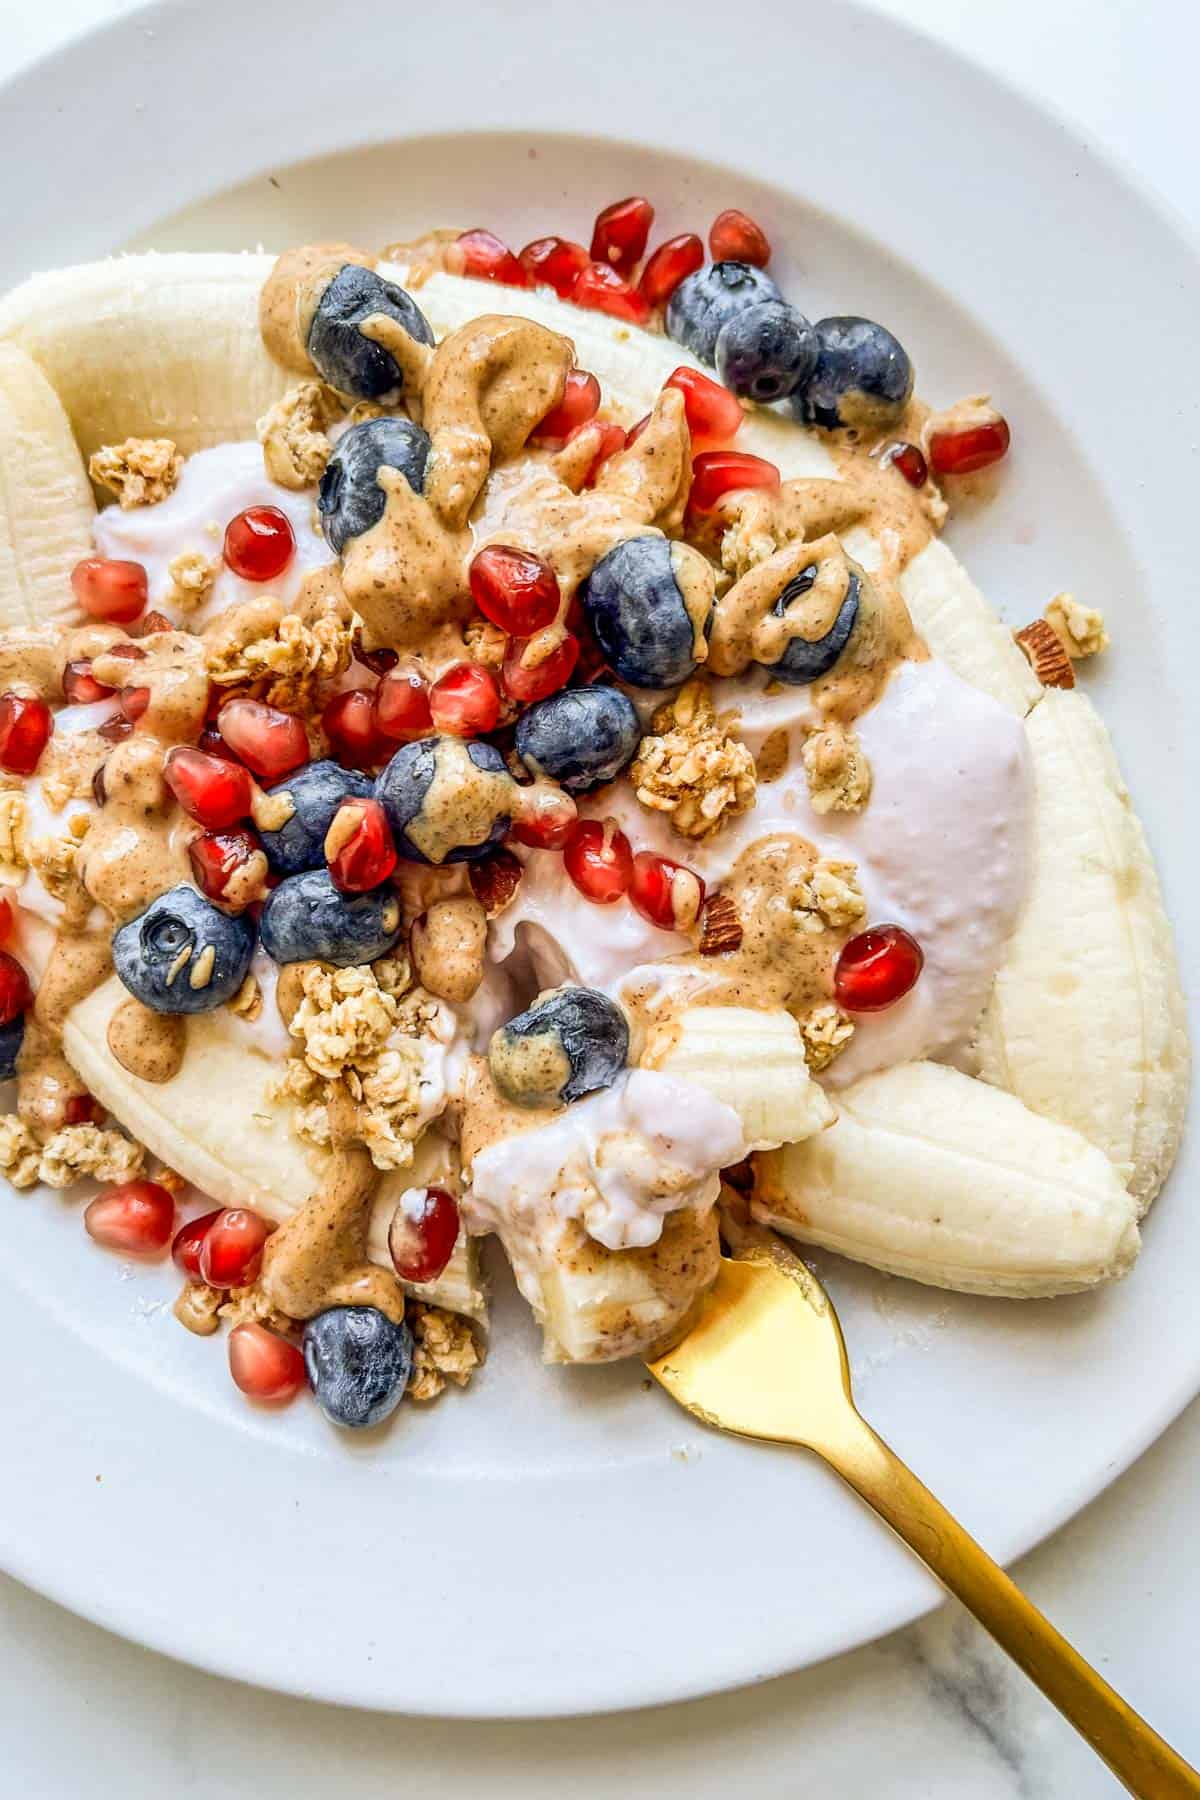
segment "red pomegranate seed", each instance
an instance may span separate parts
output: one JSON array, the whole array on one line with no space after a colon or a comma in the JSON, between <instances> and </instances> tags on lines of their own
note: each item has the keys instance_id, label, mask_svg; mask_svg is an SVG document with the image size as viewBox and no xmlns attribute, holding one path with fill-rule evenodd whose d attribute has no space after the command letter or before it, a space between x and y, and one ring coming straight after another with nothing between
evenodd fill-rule
<instances>
[{"instance_id":1,"label":"red pomegranate seed","mask_svg":"<svg viewBox=\"0 0 1200 1800\"><path fill-rule=\"evenodd\" d=\"M574 368L568 373L563 397L559 405L546 415L530 438L530 442L537 444L560 444L578 427L593 418L601 403L601 390L597 378L589 372Z\"/></svg>"},{"instance_id":2,"label":"red pomegranate seed","mask_svg":"<svg viewBox=\"0 0 1200 1800\"><path fill-rule=\"evenodd\" d=\"M230 1334L228 1352L230 1372L235 1385L249 1398L261 1403L280 1405L290 1402L304 1389L307 1381L304 1358L300 1349L257 1322L249 1321L236 1325Z\"/></svg>"},{"instance_id":3,"label":"red pomegranate seed","mask_svg":"<svg viewBox=\"0 0 1200 1800\"><path fill-rule=\"evenodd\" d=\"M53 729L53 720L48 706L40 698L16 694L10 691L0 696L0 767L14 774L29 775L35 770Z\"/></svg>"},{"instance_id":4,"label":"red pomegranate seed","mask_svg":"<svg viewBox=\"0 0 1200 1800\"><path fill-rule=\"evenodd\" d=\"M433 684L429 692L429 704L434 726L439 731L462 737L471 737L493 730L499 718L501 697L496 678L489 668L469 662L461 662L451 666Z\"/></svg>"},{"instance_id":5,"label":"red pomegranate seed","mask_svg":"<svg viewBox=\"0 0 1200 1800\"><path fill-rule=\"evenodd\" d=\"M115 690L98 682L92 674L91 660L79 660L66 663L62 678L62 689L65 700L70 704L85 705L110 697Z\"/></svg>"},{"instance_id":6,"label":"red pomegranate seed","mask_svg":"<svg viewBox=\"0 0 1200 1800\"><path fill-rule=\"evenodd\" d=\"M373 798L353 797L341 802L324 839L324 851L333 883L343 892L360 893L376 888L392 874L398 859L390 827L382 805Z\"/></svg>"},{"instance_id":7,"label":"red pomegranate seed","mask_svg":"<svg viewBox=\"0 0 1200 1800\"><path fill-rule=\"evenodd\" d=\"M269 1223L255 1212L244 1208L223 1209L213 1221L204 1238L199 1257L200 1278L209 1285L222 1288L249 1285L257 1276L261 1266L262 1250L270 1231Z\"/></svg>"},{"instance_id":8,"label":"red pomegranate seed","mask_svg":"<svg viewBox=\"0 0 1200 1800\"><path fill-rule=\"evenodd\" d=\"M431 1187L423 1189L410 1189L402 1196L393 1216L388 1235L389 1251L397 1273L403 1281L418 1284L433 1281L445 1270L452 1256L459 1234L459 1209L453 1196L444 1188Z\"/></svg>"},{"instance_id":9,"label":"red pomegranate seed","mask_svg":"<svg viewBox=\"0 0 1200 1800\"><path fill-rule=\"evenodd\" d=\"M201 1281L200 1263L201 1249L210 1227L222 1215L219 1208L192 1220L181 1227L172 1241L171 1252L172 1259L176 1265L190 1280Z\"/></svg>"},{"instance_id":10,"label":"red pomegranate seed","mask_svg":"<svg viewBox=\"0 0 1200 1800\"><path fill-rule=\"evenodd\" d=\"M727 209L719 214L713 222L709 234L709 244L713 261L739 261L765 268L770 261L771 245L764 231L749 215L738 209Z\"/></svg>"},{"instance_id":11,"label":"red pomegranate seed","mask_svg":"<svg viewBox=\"0 0 1200 1800\"><path fill-rule=\"evenodd\" d=\"M582 244L555 236L550 236L531 241L519 252L519 261L534 285L549 285L562 300L568 298L576 280L590 260L588 252Z\"/></svg>"},{"instance_id":12,"label":"red pomegranate seed","mask_svg":"<svg viewBox=\"0 0 1200 1800\"><path fill-rule=\"evenodd\" d=\"M580 649L579 641L572 632L566 632L562 642L548 656L533 664L526 664L523 659L529 643L528 639L512 638L505 654L501 674L504 691L513 700L526 704L542 699L562 688L570 678L579 659Z\"/></svg>"},{"instance_id":13,"label":"red pomegranate seed","mask_svg":"<svg viewBox=\"0 0 1200 1800\"><path fill-rule=\"evenodd\" d=\"M118 698L122 712L131 726L143 716L149 704L150 692L149 687L139 686L129 686L121 689Z\"/></svg>"},{"instance_id":14,"label":"red pomegranate seed","mask_svg":"<svg viewBox=\"0 0 1200 1800\"><path fill-rule=\"evenodd\" d=\"M411 668L396 668L383 677L376 691L376 718L379 729L390 739L413 741L430 733L433 727L428 688L420 675Z\"/></svg>"},{"instance_id":15,"label":"red pomegranate seed","mask_svg":"<svg viewBox=\"0 0 1200 1800\"><path fill-rule=\"evenodd\" d=\"M529 637L549 626L558 615L561 599L558 579L552 567L536 555L512 546L494 544L485 546L474 558L469 568L469 581L472 597L483 616L510 635Z\"/></svg>"},{"instance_id":16,"label":"red pomegranate seed","mask_svg":"<svg viewBox=\"0 0 1200 1800\"><path fill-rule=\"evenodd\" d=\"M578 816L576 803L563 789L537 784L519 791L519 812L512 826L510 835L517 841L529 847L558 850L563 848L573 832Z\"/></svg>"},{"instance_id":17,"label":"red pomegranate seed","mask_svg":"<svg viewBox=\"0 0 1200 1800\"><path fill-rule=\"evenodd\" d=\"M649 851L640 851L635 854L629 893L631 904L648 921L665 929L683 931L695 923L706 893L705 882L688 867Z\"/></svg>"},{"instance_id":18,"label":"red pomegranate seed","mask_svg":"<svg viewBox=\"0 0 1200 1800\"><path fill-rule=\"evenodd\" d=\"M467 865L468 877L472 892L489 918L498 916L513 899L524 873L524 865L510 850L500 847L484 858L470 861Z\"/></svg>"},{"instance_id":19,"label":"red pomegranate seed","mask_svg":"<svg viewBox=\"0 0 1200 1800\"><path fill-rule=\"evenodd\" d=\"M919 447L911 442L899 441L886 447L881 456L882 464L895 467L911 486L918 489L924 485L928 478L928 467L926 459Z\"/></svg>"},{"instance_id":20,"label":"red pomegranate seed","mask_svg":"<svg viewBox=\"0 0 1200 1800\"><path fill-rule=\"evenodd\" d=\"M7 941L13 927L13 902L7 895L0 895L0 943Z\"/></svg>"},{"instance_id":21,"label":"red pomegranate seed","mask_svg":"<svg viewBox=\"0 0 1200 1800\"><path fill-rule=\"evenodd\" d=\"M702 267L705 259L703 243L697 235L689 233L668 239L654 251L645 264L639 283L640 291L651 307L664 308L672 294L682 281Z\"/></svg>"},{"instance_id":22,"label":"red pomegranate seed","mask_svg":"<svg viewBox=\"0 0 1200 1800\"><path fill-rule=\"evenodd\" d=\"M641 293L607 263L591 262L579 276L570 297L573 304L602 312L634 324L644 325L650 317L650 306Z\"/></svg>"},{"instance_id":23,"label":"red pomegranate seed","mask_svg":"<svg viewBox=\"0 0 1200 1800\"><path fill-rule=\"evenodd\" d=\"M123 715L114 715L97 727L98 735L108 743L115 743L120 741L131 733L133 726L131 721Z\"/></svg>"},{"instance_id":24,"label":"red pomegranate seed","mask_svg":"<svg viewBox=\"0 0 1200 1800\"><path fill-rule=\"evenodd\" d=\"M302 720L261 701L239 697L224 704L218 716L218 730L234 754L262 779L273 782L281 779L309 760L308 738Z\"/></svg>"},{"instance_id":25,"label":"red pomegranate seed","mask_svg":"<svg viewBox=\"0 0 1200 1800\"><path fill-rule=\"evenodd\" d=\"M83 1124L99 1124L105 1110L90 1092L73 1096L66 1101L63 1112L63 1123L67 1126Z\"/></svg>"},{"instance_id":26,"label":"red pomegranate seed","mask_svg":"<svg viewBox=\"0 0 1200 1800\"><path fill-rule=\"evenodd\" d=\"M246 827L207 832L193 839L188 846L189 861L196 884L207 897L224 905L229 905L227 891L232 881L262 848L257 836ZM226 764L232 769L238 765Z\"/></svg>"},{"instance_id":27,"label":"red pomegranate seed","mask_svg":"<svg viewBox=\"0 0 1200 1800\"><path fill-rule=\"evenodd\" d=\"M461 234L457 240L457 247L462 256L461 275L521 288L531 286L530 276L513 252L494 234L484 229L473 229Z\"/></svg>"},{"instance_id":28,"label":"red pomegranate seed","mask_svg":"<svg viewBox=\"0 0 1200 1800\"><path fill-rule=\"evenodd\" d=\"M682 365L673 372L664 385L678 390L683 394L687 421L694 445L701 443L723 443L734 436L741 427L745 415L736 397L726 388L706 375Z\"/></svg>"},{"instance_id":29,"label":"red pomegranate seed","mask_svg":"<svg viewBox=\"0 0 1200 1800\"><path fill-rule=\"evenodd\" d=\"M274 579L282 573L295 554L295 538L289 519L278 507L256 506L245 510L231 519L225 531L223 551L225 563L235 574L248 581L260 583Z\"/></svg>"},{"instance_id":30,"label":"red pomegranate seed","mask_svg":"<svg viewBox=\"0 0 1200 1800\"><path fill-rule=\"evenodd\" d=\"M145 637L159 632L173 631L177 628L168 617L160 611L152 609L144 614L140 622L139 635Z\"/></svg>"},{"instance_id":31,"label":"red pomegranate seed","mask_svg":"<svg viewBox=\"0 0 1200 1800\"><path fill-rule=\"evenodd\" d=\"M1004 457L1010 447L1011 437L1009 426L1002 417L958 432L943 431L932 434L929 444L929 460L935 472L944 475L958 475L970 473L991 465Z\"/></svg>"},{"instance_id":32,"label":"red pomegranate seed","mask_svg":"<svg viewBox=\"0 0 1200 1800\"><path fill-rule=\"evenodd\" d=\"M85 558L74 567L71 577L72 589L81 608L94 618L124 624L133 621L145 608L148 598L147 574L143 565L134 561L99 558Z\"/></svg>"},{"instance_id":33,"label":"red pomegranate seed","mask_svg":"<svg viewBox=\"0 0 1200 1800\"><path fill-rule=\"evenodd\" d=\"M321 723L336 759L346 766L359 768L382 761L390 750L381 733L376 708L376 697L373 691L362 689L347 690L332 697L323 709Z\"/></svg>"},{"instance_id":34,"label":"red pomegranate seed","mask_svg":"<svg viewBox=\"0 0 1200 1800\"><path fill-rule=\"evenodd\" d=\"M205 828L216 830L233 825L250 814L252 789L249 775L242 765L189 746L177 746L168 753L163 766L164 778L182 809Z\"/></svg>"},{"instance_id":35,"label":"red pomegranate seed","mask_svg":"<svg viewBox=\"0 0 1200 1800\"><path fill-rule=\"evenodd\" d=\"M175 1214L174 1197L166 1188L150 1180L134 1180L120 1185L99 1196L90 1203L84 1213L85 1228L93 1240L105 1247L129 1255L151 1257L163 1251L171 1240Z\"/></svg>"},{"instance_id":36,"label":"red pomegranate seed","mask_svg":"<svg viewBox=\"0 0 1200 1800\"><path fill-rule=\"evenodd\" d=\"M875 1012L894 1005L914 987L923 967L923 953L916 939L896 924L871 928L850 939L840 952L834 975L834 993L839 1004L852 1012Z\"/></svg>"},{"instance_id":37,"label":"red pomegranate seed","mask_svg":"<svg viewBox=\"0 0 1200 1800\"><path fill-rule=\"evenodd\" d=\"M633 874L633 853L627 836L609 821L588 820L580 820L574 828L563 851L564 866L569 877L586 899L596 904L613 904L628 892Z\"/></svg>"},{"instance_id":38,"label":"red pomegranate seed","mask_svg":"<svg viewBox=\"0 0 1200 1800\"><path fill-rule=\"evenodd\" d=\"M603 464L612 456L627 447L626 434L619 425L593 421L576 427L568 436L567 443L571 442L583 432L592 432L596 442L596 452L581 484L585 487L593 485Z\"/></svg>"},{"instance_id":39,"label":"red pomegranate seed","mask_svg":"<svg viewBox=\"0 0 1200 1800\"><path fill-rule=\"evenodd\" d=\"M654 207L643 197L631 197L604 207L595 220L590 252L594 261L623 273L629 272L643 256L654 217Z\"/></svg>"},{"instance_id":40,"label":"red pomegranate seed","mask_svg":"<svg viewBox=\"0 0 1200 1800\"><path fill-rule=\"evenodd\" d=\"M28 977L22 965L10 953L0 951L0 1027L6 1027L29 1007L32 1000L32 992Z\"/></svg>"},{"instance_id":41,"label":"red pomegranate seed","mask_svg":"<svg viewBox=\"0 0 1200 1800\"><path fill-rule=\"evenodd\" d=\"M688 507L695 513L711 512L726 493L751 488L779 489L781 482L779 470L772 464L756 456L729 450L702 452L693 459L693 479Z\"/></svg>"},{"instance_id":42,"label":"red pomegranate seed","mask_svg":"<svg viewBox=\"0 0 1200 1800\"><path fill-rule=\"evenodd\" d=\"M648 427L651 421L653 414L647 414L627 431L625 443L627 448L632 446Z\"/></svg>"},{"instance_id":43,"label":"red pomegranate seed","mask_svg":"<svg viewBox=\"0 0 1200 1800\"><path fill-rule=\"evenodd\" d=\"M215 725L207 725L202 732L198 740L197 747L209 754L220 757L227 761L238 762L237 758L221 736Z\"/></svg>"},{"instance_id":44,"label":"red pomegranate seed","mask_svg":"<svg viewBox=\"0 0 1200 1800\"><path fill-rule=\"evenodd\" d=\"M364 645L362 628L356 628L352 635L352 649L354 658L377 675L384 675L398 664L399 657L396 651L386 646L379 646L369 649Z\"/></svg>"}]
</instances>

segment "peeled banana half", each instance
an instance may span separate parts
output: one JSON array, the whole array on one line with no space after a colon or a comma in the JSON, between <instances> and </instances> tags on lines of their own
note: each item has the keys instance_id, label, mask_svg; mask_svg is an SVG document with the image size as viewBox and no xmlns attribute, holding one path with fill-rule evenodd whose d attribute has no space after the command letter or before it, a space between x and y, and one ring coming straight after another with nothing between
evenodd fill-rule
<instances>
[{"instance_id":1,"label":"peeled banana half","mask_svg":"<svg viewBox=\"0 0 1200 1800\"><path fill-rule=\"evenodd\" d=\"M935 540L905 568L900 589L927 644L959 675L1026 720L1039 814L1029 900L977 1035L978 1079L926 1063L890 1070L839 1092L836 1120L822 1090L796 1069L794 1049L765 1043L774 1021L732 1022L718 1043L708 1022L686 1028L663 1067L726 1098L742 1115L749 1142L782 1146L766 1155L757 1206L781 1230L922 1282L1012 1295L1063 1292L1125 1271L1137 1253L1136 1217L1156 1194L1175 1154L1189 1083L1188 1044L1175 954L1152 860L1122 784L1105 727L1082 694L1043 690L1019 649L946 545ZM134 256L34 277L0 303L0 626L28 626L69 615L67 571L87 546L93 507L81 456L127 434L170 435L184 451L254 436L254 423L291 381L263 351L256 306L270 256ZM220 1058L189 1056L173 1102L129 1077L106 1052L103 990L78 1007L67 1027L67 1052L90 1088L159 1155L219 1200L229 1195L282 1217L312 1185L312 1168L282 1121L247 1120L246 1047L229 1040L219 1087L208 1074ZM627 425L646 413L670 371L695 360L674 343L554 298L437 273L420 287L419 302L438 337L499 304L573 337L579 363L599 376L608 412ZM671 1286L671 1258L637 1270L649 1251L618 1254L575 1243L538 1277L536 1304L561 1355L589 1359L613 1339L612 1304L653 1323ZM738 446L773 460L785 477L837 474L818 436L760 409L748 416ZM461 1310L483 1305L463 1250ZM207 1121L197 1138L183 1142L178 1118ZM849 546L868 566L877 554L869 542ZM219 1036L220 1014L203 1020ZM180 1082L200 1085L186 1101Z\"/></svg>"}]
</instances>

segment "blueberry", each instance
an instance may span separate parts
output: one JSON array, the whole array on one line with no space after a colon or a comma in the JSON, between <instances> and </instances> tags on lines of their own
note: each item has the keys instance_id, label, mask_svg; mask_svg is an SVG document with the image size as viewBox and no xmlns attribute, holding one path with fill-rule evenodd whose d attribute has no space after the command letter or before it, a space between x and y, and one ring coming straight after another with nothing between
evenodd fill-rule
<instances>
[{"instance_id":1,"label":"blueberry","mask_svg":"<svg viewBox=\"0 0 1200 1800\"><path fill-rule=\"evenodd\" d=\"M372 962L392 949L401 935L401 911L398 898L390 887L380 887L361 894L345 894L335 886L326 867L287 877L269 894L259 922L263 948L279 964L317 959L341 967Z\"/></svg>"},{"instance_id":2,"label":"blueberry","mask_svg":"<svg viewBox=\"0 0 1200 1800\"><path fill-rule=\"evenodd\" d=\"M584 987L564 986L540 997L531 1007L496 1031L489 1046L489 1065L496 1087L517 1106L542 1107L573 1102L594 1091L611 1086L627 1063L630 1031L624 1012L604 993Z\"/></svg>"},{"instance_id":3,"label":"blueberry","mask_svg":"<svg viewBox=\"0 0 1200 1800\"><path fill-rule=\"evenodd\" d=\"M191 886L182 883L157 897L147 909L116 931L112 941L114 969L128 990L148 1007L162 1014L192 1014L214 1009L234 996L246 976L255 944L255 926L247 917L223 912Z\"/></svg>"},{"instance_id":4,"label":"blueberry","mask_svg":"<svg viewBox=\"0 0 1200 1800\"><path fill-rule=\"evenodd\" d=\"M325 866L324 838L342 800L349 797L369 797L373 791L370 779L331 760L308 763L296 773L269 790L272 795L288 794L296 811L280 829L260 831L261 841L272 870L279 874L288 875Z\"/></svg>"},{"instance_id":5,"label":"blueberry","mask_svg":"<svg viewBox=\"0 0 1200 1800\"><path fill-rule=\"evenodd\" d=\"M24 1015L19 1014L11 1022L0 1028L0 1079L10 1079L17 1074L17 1061L23 1042L25 1027Z\"/></svg>"},{"instance_id":6,"label":"blueberry","mask_svg":"<svg viewBox=\"0 0 1200 1800\"><path fill-rule=\"evenodd\" d=\"M848 579L846 593L831 627L820 639L812 640L799 636L792 637L781 659L769 667L776 677L792 685L805 685L828 673L835 665L848 643L858 618L861 587L860 576L851 569ZM819 567L814 563L803 570L789 582L779 597L773 610L777 616L784 616L791 605L801 600L813 588Z\"/></svg>"},{"instance_id":7,"label":"blueberry","mask_svg":"<svg viewBox=\"0 0 1200 1800\"><path fill-rule=\"evenodd\" d=\"M430 437L418 426L404 418L384 418L353 425L341 436L321 478L317 501L324 537L338 556L348 540L360 536L382 519L387 495L376 479L381 466L400 470L415 493L422 493L430 447Z\"/></svg>"},{"instance_id":8,"label":"blueberry","mask_svg":"<svg viewBox=\"0 0 1200 1800\"><path fill-rule=\"evenodd\" d=\"M428 322L408 293L365 267L351 264L343 266L326 287L316 307L308 333L307 350L321 377L340 392L372 400L403 392L404 374L398 362L384 346L362 333L361 326L370 317L382 315L399 323L416 342L431 347L435 340Z\"/></svg>"},{"instance_id":9,"label":"blueberry","mask_svg":"<svg viewBox=\"0 0 1200 1800\"><path fill-rule=\"evenodd\" d=\"M723 325L716 340L715 359L718 378L737 395L765 404L787 397L808 379L818 359L818 340L814 327L804 315L784 300L764 300L737 313Z\"/></svg>"},{"instance_id":10,"label":"blueberry","mask_svg":"<svg viewBox=\"0 0 1200 1800\"><path fill-rule=\"evenodd\" d=\"M581 596L591 627L613 670L631 685L656 688L679 685L695 671L696 628L707 629L715 591L715 579L710 565L696 550L658 535L641 535L623 541L596 563Z\"/></svg>"},{"instance_id":11,"label":"blueberry","mask_svg":"<svg viewBox=\"0 0 1200 1800\"><path fill-rule=\"evenodd\" d=\"M668 303L666 321L667 334L710 365L714 360L718 335L727 321L747 308L765 300L780 300L782 296L774 281L761 270L743 262L725 261L708 265L689 276L675 289Z\"/></svg>"},{"instance_id":12,"label":"blueberry","mask_svg":"<svg viewBox=\"0 0 1200 1800\"><path fill-rule=\"evenodd\" d=\"M802 421L831 429L838 426L882 427L897 421L912 394L914 379L913 365L899 341L881 325L854 315L825 318L817 322L818 357L813 373L792 398L791 409Z\"/></svg>"},{"instance_id":13,"label":"blueberry","mask_svg":"<svg viewBox=\"0 0 1200 1800\"><path fill-rule=\"evenodd\" d=\"M556 779L568 790L577 794L612 780L634 756L641 738L641 727L635 708L627 695L615 687L598 684L575 689L563 689L529 708L518 721L515 736L516 753L532 773Z\"/></svg>"},{"instance_id":14,"label":"blueberry","mask_svg":"<svg viewBox=\"0 0 1200 1800\"><path fill-rule=\"evenodd\" d=\"M308 1377L320 1408L332 1423L352 1429L378 1425L390 1415L401 1401L412 1369L413 1339L407 1324L395 1324L376 1308L364 1306L333 1307L310 1320L303 1330L303 1351Z\"/></svg>"},{"instance_id":15,"label":"blueberry","mask_svg":"<svg viewBox=\"0 0 1200 1800\"><path fill-rule=\"evenodd\" d=\"M401 747L375 781L375 795L385 809L400 855L414 861L438 864L474 860L485 856L510 828L514 782L499 751L484 741L432 736Z\"/></svg>"}]
</instances>

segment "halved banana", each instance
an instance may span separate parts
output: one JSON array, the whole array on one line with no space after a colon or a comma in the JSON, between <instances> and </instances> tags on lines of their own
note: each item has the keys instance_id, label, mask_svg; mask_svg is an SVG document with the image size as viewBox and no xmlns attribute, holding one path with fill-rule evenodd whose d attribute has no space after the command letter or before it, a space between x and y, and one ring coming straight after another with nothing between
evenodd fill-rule
<instances>
[{"instance_id":1,"label":"halved banana","mask_svg":"<svg viewBox=\"0 0 1200 1800\"><path fill-rule=\"evenodd\" d=\"M91 531L95 510L91 488L66 414L53 388L36 364L17 346L0 343L0 629L27 628L70 623L79 616L70 581L72 567L92 552Z\"/></svg>"},{"instance_id":2,"label":"halved banana","mask_svg":"<svg viewBox=\"0 0 1200 1800\"><path fill-rule=\"evenodd\" d=\"M942 1288L1019 1298L1048 1296L1080 1290L1127 1273L1139 1251L1136 1205L1106 1156L1069 1127L1036 1115L1015 1098L949 1067L926 1062L906 1064L866 1078L838 1094L839 1117L829 1130L763 1158L752 1209L756 1218L788 1235L892 1273Z\"/></svg>"},{"instance_id":3,"label":"halved banana","mask_svg":"<svg viewBox=\"0 0 1200 1800\"><path fill-rule=\"evenodd\" d=\"M787 1012L716 1006L687 1008L672 1022L665 1044L649 1046L642 1064L701 1087L740 1114L748 1150L770 1149L811 1136L834 1120L834 1108L823 1089L811 1078L797 1021Z\"/></svg>"}]
</instances>

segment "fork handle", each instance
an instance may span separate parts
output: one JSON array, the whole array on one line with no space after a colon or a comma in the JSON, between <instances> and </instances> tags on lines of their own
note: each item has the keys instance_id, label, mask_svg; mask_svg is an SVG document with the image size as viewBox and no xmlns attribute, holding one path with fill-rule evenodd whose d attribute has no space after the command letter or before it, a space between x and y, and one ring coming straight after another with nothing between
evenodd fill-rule
<instances>
[{"instance_id":1,"label":"fork handle","mask_svg":"<svg viewBox=\"0 0 1200 1800\"><path fill-rule=\"evenodd\" d=\"M1200 1800L1200 1775L1177 1754L1076 1651L857 1412L847 1408L846 1428L827 1443L811 1445L904 1541L1028 1675L1107 1764L1128 1791L1143 1800Z\"/></svg>"}]
</instances>

